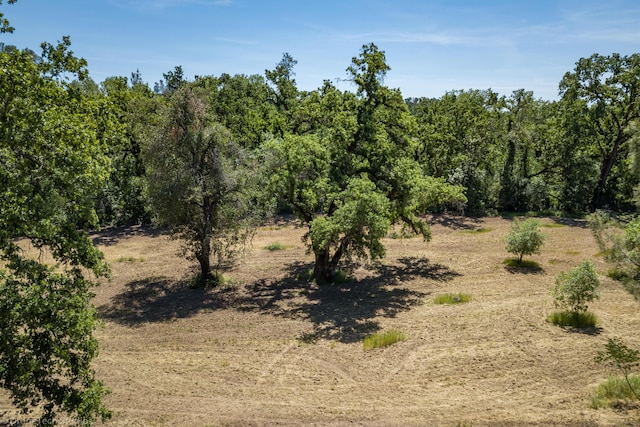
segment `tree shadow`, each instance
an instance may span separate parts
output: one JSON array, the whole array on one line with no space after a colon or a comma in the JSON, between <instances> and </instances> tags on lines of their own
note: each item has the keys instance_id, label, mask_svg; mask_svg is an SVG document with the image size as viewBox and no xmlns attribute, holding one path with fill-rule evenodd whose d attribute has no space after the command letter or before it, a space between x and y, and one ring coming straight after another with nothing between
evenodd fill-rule
<instances>
[{"instance_id":1,"label":"tree shadow","mask_svg":"<svg viewBox=\"0 0 640 427\"><path fill-rule=\"evenodd\" d=\"M320 339L334 340L345 343L360 342L365 336L381 329L379 322L375 319L380 316L392 318L416 305L423 304L424 298L431 294L428 290L414 290L400 286L402 282L408 281L417 276L437 281L451 280L459 274L442 265L429 263L428 259L410 258L399 259L400 265L378 265L373 267L371 275L359 280L353 280L343 283L319 286L308 278L308 272L312 265L305 263L295 263L289 266L284 278L270 282L260 281L252 285L245 300L238 305L239 310L254 311L286 318L301 319L308 321L313 325L313 331L300 337L302 341L310 342Z\"/></svg>"},{"instance_id":2,"label":"tree shadow","mask_svg":"<svg viewBox=\"0 0 640 427\"><path fill-rule=\"evenodd\" d=\"M139 326L146 323L167 321L178 318L186 318L197 314L203 310L216 310L227 306L234 297L233 288L227 287L213 290L209 289L192 289L188 287L187 281L177 281L173 279L158 277L154 277L147 279L134 281L127 284L125 291L113 297L109 303L97 307L97 311L100 318L129 326Z\"/></svg>"},{"instance_id":3,"label":"tree shadow","mask_svg":"<svg viewBox=\"0 0 640 427\"><path fill-rule=\"evenodd\" d=\"M605 330L601 327L583 327L565 326L561 326L564 332L569 333L575 334L579 334L593 336L598 336Z\"/></svg>"},{"instance_id":4,"label":"tree shadow","mask_svg":"<svg viewBox=\"0 0 640 427\"><path fill-rule=\"evenodd\" d=\"M508 259L503 262L505 270L512 274L530 274L534 275L539 274L544 274L545 270L538 263L534 261L526 260L519 261L516 259Z\"/></svg>"},{"instance_id":5,"label":"tree shadow","mask_svg":"<svg viewBox=\"0 0 640 427\"><path fill-rule=\"evenodd\" d=\"M471 216L459 216L455 215L435 214L428 218L430 224L437 224L442 226L448 228L459 230L474 230L478 228L478 224L482 222L480 218Z\"/></svg>"},{"instance_id":6,"label":"tree shadow","mask_svg":"<svg viewBox=\"0 0 640 427\"><path fill-rule=\"evenodd\" d=\"M137 236L156 237L164 235L167 235L167 230L163 228L136 225L134 226L108 227L98 231L91 232L90 236L95 246L112 246L118 243L120 240Z\"/></svg>"}]
</instances>

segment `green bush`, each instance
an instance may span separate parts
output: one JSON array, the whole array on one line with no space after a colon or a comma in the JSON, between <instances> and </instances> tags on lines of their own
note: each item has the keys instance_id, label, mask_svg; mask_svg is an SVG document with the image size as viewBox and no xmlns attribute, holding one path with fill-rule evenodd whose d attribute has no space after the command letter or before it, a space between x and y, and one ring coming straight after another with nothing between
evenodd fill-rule
<instances>
[{"instance_id":1,"label":"green bush","mask_svg":"<svg viewBox=\"0 0 640 427\"><path fill-rule=\"evenodd\" d=\"M442 294L436 296L433 301L434 304L457 304L470 302L472 298L470 294L461 294L448 293Z\"/></svg>"},{"instance_id":2,"label":"green bush","mask_svg":"<svg viewBox=\"0 0 640 427\"><path fill-rule=\"evenodd\" d=\"M406 337L402 332L396 331L387 331L378 333L365 337L363 341L363 348L366 350L377 348L385 347L393 344L400 341L404 341Z\"/></svg>"},{"instance_id":3,"label":"green bush","mask_svg":"<svg viewBox=\"0 0 640 427\"><path fill-rule=\"evenodd\" d=\"M597 291L601 284L593 264L590 261L586 260L569 272L562 272L556 277L555 286L552 288L551 293L554 299L554 305L558 308L563 308L571 312L576 313L586 312L588 308L588 303L599 298Z\"/></svg>"},{"instance_id":4,"label":"green bush","mask_svg":"<svg viewBox=\"0 0 640 427\"><path fill-rule=\"evenodd\" d=\"M515 218L511 229L505 239L506 247L507 252L512 253L518 257L518 261L521 262L524 255L539 254L545 239L545 235L539 231L540 222L533 219L528 219L521 222Z\"/></svg>"}]
</instances>

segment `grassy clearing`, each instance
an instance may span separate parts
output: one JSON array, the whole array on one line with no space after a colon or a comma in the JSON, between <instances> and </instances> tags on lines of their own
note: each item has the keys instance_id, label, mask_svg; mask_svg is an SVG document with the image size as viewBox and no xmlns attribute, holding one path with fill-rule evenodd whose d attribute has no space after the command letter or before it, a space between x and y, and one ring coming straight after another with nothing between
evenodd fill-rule
<instances>
[{"instance_id":1,"label":"grassy clearing","mask_svg":"<svg viewBox=\"0 0 640 427\"><path fill-rule=\"evenodd\" d=\"M591 407L595 409L608 407L617 408L627 406L638 406L638 402L627 382L624 378L611 376L605 381L599 384L592 398ZM634 390L640 391L640 376L629 376L629 382Z\"/></svg>"},{"instance_id":2,"label":"grassy clearing","mask_svg":"<svg viewBox=\"0 0 640 427\"><path fill-rule=\"evenodd\" d=\"M564 327L571 327L583 329L584 328L594 328L600 323L596 315L590 312L579 312L579 313L567 311L563 311L561 312L555 312L549 315L546 320L550 323Z\"/></svg>"},{"instance_id":3,"label":"grassy clearing","mask_svg":"<svg viewBox=\"0 0 640 427\"><path fill-rule=\"evenodd\" d=\"M448 293L444 294L440 294L436 296L433 300L433 304L458 304L467 303L471 301L472 299L471 295L467 294L457 293Z\"/></svg>"},{"instance_id":4,"label":"grassy clearing","mask_svg":"<svg viewBox=\"0 0 640 427\"><path fill-rule=\"evenodd\" d=\"M397 342L406 340L406 336L402 332L398 331L387 331L378 333L365 337L363 341L363 348L367 350L389 346Z\"/></svg>"}]
</instances>

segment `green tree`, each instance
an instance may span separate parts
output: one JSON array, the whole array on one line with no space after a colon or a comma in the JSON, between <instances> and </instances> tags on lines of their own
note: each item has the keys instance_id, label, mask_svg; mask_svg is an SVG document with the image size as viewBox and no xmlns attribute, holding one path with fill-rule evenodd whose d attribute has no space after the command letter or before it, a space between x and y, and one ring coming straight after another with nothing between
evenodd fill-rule
<instances>
[{"instance_id":1,"label":"green tree","mask_svg":"<svg viewBox=\"0 0 640 427\"><path fill-rule=\"evenodd\" d=\"M341 259L352 257L377 259L385 255L381 240L394 222L403 222L427 240L430 236L429 226L418 217L434 204L448 200L465 201L462 189L424 175L420 165L411 157L415 124L398 90L389 89L382 84L388 68L384 53L373 44L363 46L360 56L354 58L348 70L357 88L356 95L341 92L328 83L309 99L316 99L320 102L314 106L303 100L308 131L303 135L285 135L266 144L267 153L271 156L272 174L270 185L275 194L289 205L296 215L309 229L306 237L310 250L315 254L314 277L320 283L332 282Z\"/></svg>"},{"instance_id":2,"label":"green tree","mask_svg":"<svg viewBox=\"0 0 640 427\"><path fill-rule=\"evenodd\" d=\"M540 232L539 228L540 224L539 221L532 219L521 221L514 219L514 223L505 239L507 252L512 253L518 257L518 262L521 262L524 255L530 255L539 253L545 238L544 234Z\"/></svg>"},{"instance_id":3,"label":"green tree","mask_svg":"<svg viewBox=\"0 0 640 427\"><path fill-rule=\"evenodd\" d=\"M589 149L594 159L600 163L599 172L591 200L591 209L597 209L615 199L607 191L612 174L628 172L626 167L621 167L620 162L627 157L629 134L625 131L630 123L640 117L640 54L625 56L615 53L608 56L595 54L588 58L581 58L576 64L575 71L566 73L560 84L560 91L563 102L577 105L588 119L585 123L591 138L585 139L589 143ZM616 190L610 189L610 193Z\"/></svg>"},{"instance_id":4,"label":"green tree","mask_svg":"<svg viewBox=\"0 0 640 427\"><path fill-rule=\"evenodd\" d=\"M95 310L91 304L92 276L104 276L109 269L83 228L97 223L92 200L108 174L109 162L99 138L96 119L100 114L100 107L67 83L65 78L72 75L81 79L87 74L85 61L74 57L69 50L70 41L66 37L57 45L43 44L43 55L38 63L28 51L0 52L0 172L0 385L9 391L14 404L26 412L40 412L40 424L52 425L57 413L64 412L76 416L81 423L90 424L99 419L105 420L111 415L101 402L107 391L91 370L91 361L97 355L98 344L93 335L96 324ZM50 254L56 265L48 265L26 252L27 247Z\"/></svg>"},{"instance_id":5,"label":"green tree","mask_svg":"<svg viewBox=\"0 0 640 427\"><path fill-rule=\"evenodd\" d=\"M204 93L188 84L184 84L172 94L166 122L157 138L148 145L146 152L148 169L147 178L150 199L159 222L170 227L172 234L184 241L186 254L199 262L201 284L215 284L220 277L211 270L211 256L217 256L216 269L223 267L225 262L233 258L236 249L243 244L252 231L256 215L259 211L253 202L251 190L254 186L250 179L247 154L233 141L231 134L226 128L210 119Z\"/></svg>"},{"instance_id":6,"label":"green tree","mask_svg":"<svg viewBox=\"0 0 640 427\"><path fill-rule=\"evenodd\" d=\"M601 285L593 264L590 261L586 260L569 272L561 272L556 278L555 284L551 292L554 299L555 306L559 308L564 308L576 315L587 311L589 303L598 298L597 290Z\"/></svg>"},{"instance_id":7,"label":"green tree","mask_svg":"<svg viewBox=\"0 0 640 427\"><path fill-rule=\"evenodd\" d=\"M468 209L477 212L486 212L498 208L499 179L504 153L502 143L505 134L502 113L504 100L491 90L448 91L441 99L421 99L413 103L412 110L418 124L418 142L415 146L415 157L423 166L427 174L437 177L441 177L452 183L461 185L467 189Z\"/></svg>"}]
</instances>

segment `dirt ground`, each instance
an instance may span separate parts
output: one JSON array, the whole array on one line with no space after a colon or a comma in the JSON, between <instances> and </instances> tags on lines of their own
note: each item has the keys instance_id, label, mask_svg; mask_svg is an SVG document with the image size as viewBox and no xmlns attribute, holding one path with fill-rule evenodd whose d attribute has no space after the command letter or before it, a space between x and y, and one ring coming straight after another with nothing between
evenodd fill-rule
<instances>
[{"instance_id":1,"label":"dirt ground","mask_svg":"<svg viewBox=\"0 0 640 427\"><path fill-rule=\"evenodd\" d=\"M561 329L544 320L554 309L549 292L557 273L573 268L584 259L591 259L602 275L608 268L584 222L547 218L541 219L547 239L541 255L526 257L540 264L538 269L509 269L502 263L509 256L503 243L512 221L506 218L446 217L431 217L433 240L386 238L387 256L381 263L353 267L356 280L340 285L319 287L305 279L312 260L300 238L306 230L287 220L260 228L252 247L236 268L224 274L229 281L217 290L193 290L186 285L193 265L177 256L178 243L155 231L138 227L106 230L94 237L112 266L112 277L96 289L95 304L105 326L96 332L102 349L94 365L98 375L113 390L106 403L115 413L108 426L157 426L364 425L368 426L601 425L634 425L640 418L638 410L590 409L590 398L596 385L612 372L593 361L609 336L619 336L636 348L640 347L640 304L617 283L603 276L602 298L589 307L601 321L600 329L584 332ZM407 340L382 349L363 350L362 339L370 333L391 330L403 331ZM465 292L474 298L469 304L446 306L432 304L433 296L447 292ZM264 247L277 242L285 248L271 252Z\"/></svg>"}]
</instances>

